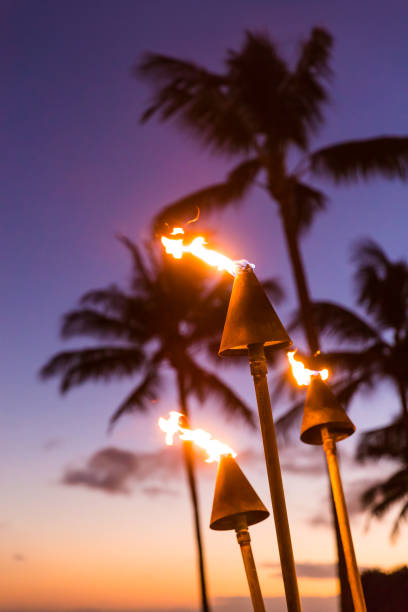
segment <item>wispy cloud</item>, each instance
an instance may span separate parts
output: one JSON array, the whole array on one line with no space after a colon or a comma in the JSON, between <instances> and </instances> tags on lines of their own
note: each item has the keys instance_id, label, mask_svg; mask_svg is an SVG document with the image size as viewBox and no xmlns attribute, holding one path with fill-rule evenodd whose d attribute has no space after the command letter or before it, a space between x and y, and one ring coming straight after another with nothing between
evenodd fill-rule
<instances>
[{"instance_id":1,"label":"wispy cloud","mask_svg":"<svg viewBox=\"0 0 408 612\"><path fill-rule=\"evenodd\" d=\"M146 487L142 488L142 492L151 497L155 497L163 495L173 496L177 496L179 494L177 491L170 489L166 487L158 486L148 486L150 487Z\"/></svg>"},{"instance_id":2,"label":"wispy cloud","mask_svg":"<svg viewBox=\"0 0 408 612\"><path fill-rule=\"evenodd\" d=\"M300 562L296 564L296 571L298 578L319 578L323 579L328 578L332 578L336 575L334 562L325 562L321 563L311 562ZM281 565L277 562L267 562L262 564L262 568L269 568L273 570L271 575L276 576L281 575Z\"/></svg>"},{"instance_id":3,"label":"wispy cloud","mask_svg":"<svg viewBox=\"0 0 408 612\"><path fill-rule=\"evenodd\" d=\"M20 553L15 553L12 557L12 559L16 562L25 562L26 560L26 556Z\"/></svg>"},{"instance_id":4,"label":"wispy cloud","mask_svg":"<svg viewBox=\"0 0 408 612\"><path fill-rule=\"evenodd\" d=\"M81 486L99 490L111 494L129 494L132 488L132 484L154 477L161 480L179 477L182 465L180 452L175 448L169 449L165 448L153 453L136 453L114 447L106 447L96 452L88 458L83 466L66 468L61 479L62 484L70 486ZM144 493L152 495L162 493L169 494L169 489L161 487L146 487Z\"/></svg>"},{"instance_id":5,"label":"wispy cloud","mask_svg":"<svg viewBox=\"0 0 408 612\"><path fill-rule=\"evenodd\" d=\"M51 451L61 447L63 441L62 438L58 437L52 437L48 439L43 443L42 448L45 451Z\"/></svg>"},{"instance_id":6,"label":"wispy cloud","mask_svg":"<svg viewBox=\"0 0 408 612\"><path fill-rule=\"evenodd\" d=\"M298 578L305 578L328 579L335 578L337 574L337 565L332 562L317 562L308 561L304 562L300 562L296 563L296 572ZM260 567L273 569L272 576L281 576L281 568L279 562L267 562L260 565L262 566ZM360 571L362 572L369 568L364 567L360 567Z\"/></svg>"}]
</instances>

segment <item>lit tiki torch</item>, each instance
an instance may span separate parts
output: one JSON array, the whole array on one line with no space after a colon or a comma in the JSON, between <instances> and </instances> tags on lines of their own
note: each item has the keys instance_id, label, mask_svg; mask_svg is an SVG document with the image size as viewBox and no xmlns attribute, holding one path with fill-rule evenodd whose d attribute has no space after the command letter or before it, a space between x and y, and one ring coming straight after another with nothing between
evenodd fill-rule
<instances>
[{"instance_id":1,"label":"lit tiki torch","mask_svg":"<svg viewBox=\"0 0 408 612\"><path fill-rule=\"evenodd\" d=\"M264 350L265 345L279 350L288 347L292 342L274 310L253 271L254 266L243 260L236 262L212 250L206 248L204 237L195 238L189 245L184 245L182 228L175 228L173 232L174 238L161 238L167 252L180 259L185 252L193 254L219 269L227 270L235 277L219 352L220 356L248 355L251 373L253 377L258 407L269 485L271 496L283 579L287 604L289 612L299 612L301 608L287 514L278 452L266 374L267 368Z\"/></svg>"},{"instance_id":2,"label":"lit tiki torch","mask_svg":"<svg viewBox=\"0 0 408 612\"><path fill-rule=\"evenodd\" d=\"M166 434L166 443L172 446L174 435L178 434L180 439L192 441L207 452L208 456L206 462L219 461L211 518L210 528L216 530L235 530L240 547L254 611L259 612L265 612L264 604L251 547L248 526L255 524L267 518L269 513L246 478L235 460L236 454L230 447L212 438L211 434L201 429L192 430L181 426L180 422L183 418L183 414L172 411L168 419L159 418L159 426Z\"/></svg>"},{"instance_id":3,"label":"lit tiki torch","mask_svg":"<svg viewBox=\"0 0 408 612\"><path fill-rule=\"evenodd\" d=\"M295 352L289 352L288 357L291 364L293 374L299 385L308 385L308 390L305 405L300 437L303 442L314 445L323 445L326 457L331 485L339 524L340 534L343 546L348 576L355 612L365 612L366 608L360 575L358 569L352 538L346 504L336 452L336 442L346 438L354 433L355 427L328 385L324 382L328 377L328 370L315 371L305 368L303 364L294 358Z\"/></svg>"}]
</instances>

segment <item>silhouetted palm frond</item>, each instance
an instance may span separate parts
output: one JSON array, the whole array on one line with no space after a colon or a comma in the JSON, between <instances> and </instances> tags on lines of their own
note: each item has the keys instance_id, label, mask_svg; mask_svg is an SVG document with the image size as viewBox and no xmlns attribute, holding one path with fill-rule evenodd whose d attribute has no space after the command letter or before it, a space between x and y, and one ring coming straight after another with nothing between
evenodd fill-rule
<instances>
[{"instance_id":1,"label":"silhouetted palm frond","mask_svg":"<svg viewBox=\"0 0 408 612\"><path fill-rule=\"evenodd\" d=\"M64 393L73 387L89 381L101 379L108 381L114 378L121 378L138 372L145 359L144 351L136 346L127 347L113 346L105 347L100 345L99 347L60 352L49 360L43 367L39 373L44 380L57 375L61 378L60 391Z\"/></svg>"},{"instance_id":2,"label":"silhouetted palm frond","mask_svg":"<svg viewBox=\"0 0 408 612\"><path fill-rule=\"evenodd\" d=\"M358 301L376 321L377 326L381 329L394 329L398 334L405 324L408 305L408 265L403 261L391 262L382 248L371 239L363 239L356 244L353 251L353 260L357 266L354 278L356 292Z\"/></svg>"},{"instance_id":3,"label":"silhouetted palm frond","mask_svg":"<svg viewBox=\"0 0 408 612\"><path fill-rule=\"evenodd\" d=\"M379 482L365 491L361 497L362 506L370 512L374 517L381 518L398 502L402 502L402 507L394 523L391 534L394 538L398 533L400 526L402 520L407 517L408 509L408 468L405 466L393 474L383 482Z\"/></svg>"},{"instance_id":4,"label":"silhouetted palm frond","mask_svg":"<svg viewBox=\"0 0 408 612\"><path fill-rule=\"evenodd\" d=\"M130 341L139 341L142 334L142 323L143 319L135 320L135 325L129 326L128 323L118 318L114 318L94 310L84 308L82 309L69 312L64 317L61 332L61 338L66 339L82 336L91 337L98 339L124 339Z\"/></svg>"},{"instance_id":5,"label":"silhouetted palm frond","mask_svg":"<svg viewBox=\"0 0 408 612\"><path fill-rule=\"evenodd\" d=\"M315 130L323 121L322 104L328 101L328 93L323 82L331 76L331 70L329 63L333 41L332 36L325 30L321 28L313 28L310 37L301 44L300 55L290 82L289 88L296 105L295 111L303 120L309 129Z\"/></svg>"},{"instance_id":6,"label":"silhouetted palm frond","mask_svg":"<svg viewBox=\"0 0 408 612\"><path fill-rule=\"evenodd\" d=\"M333 302L322 302L313 302L313 315L315 323L320 332L337 339L342 342L354 342L362 344L369 342L378 342L380 337L376 329L354 312Z\"/></svg>"},{"instance_id":7,"label":"silhouetted palm frond","mask_svg":"<svg viewBox=\"0 0 408 612\"><path fill-rule=\"evenodd\" d=\"M363 432L360 436L356 452L356 459L361 462L373 459L388 458L392 460L398 460L403 456L406 449L406 440L403 421L399 416L394 422L389 425L374 429L369 431Z\"/></svg>"},{"instance_id":8,"label":"silhouetted palm frond","mask_svg":"<svg viewBox=\"0 0 408 612\"><path fill-rule=\"evenodd\" d=\"M176 226L183 225L196 214L197 208L202 213L206 214L231 205L238 205L247 194L249 189L252 187L256 176L261 167L259 160L255 159L248 159L237 166L229 173L225 182L216 184L194 192L183 198L165 206L153 220L153 228L155 234L165 233L167 229Z\"/></svg>"},{"instance_id":9,"label":"silhouetted palm frond","mask_svg":"<svg viewBox=\"0 0 408 612\"><path fill-rule=\"evenodd\" d=\"M188 392L192 395L196 396L200 402L204 402L210 397L214 398L228 415L236 417L242 418L253 427L255 427L255 420L253 412L240 397L214 373L207 370L190 359L186 359L183 364L184 372L186 376L187 386Z\"/></svg>"},{"instance_id":10,"label":"silhouetted palm frond","mask_svg":"<svg viewBox=\"0 0 408 612\"><path fill-rule=\"evenodd\" d=\"M291 212L293 228L295 232L299 235L308 230L312 223L316 214L326 209L327 199L324 193L300 181L294 176L292 180L293 198L293 203Z\"/></svg>"},{"instance_id":11,"label":"silhouetted palm frond","mask_svg":"<svg viewBox=\"0 0 408 612\"><path fill-rule=\"evenodd\" d=\"M408 169L408 138L396 136L385 136L363 140L343 142L320 149L310 155L310 168L314 174L332 178L335 182L353 181L360 179L366 180L377 177L384 177L389 179L398 178L406 181Z\"/></svg>"},{"instance_id":12,"label":"silhouetted palm frond","mask_svg":"<svg viewBox=\"0 0 408 612\"><path fill-rule=\"evenodd\" d=\"M157 365L150 364L145 375L140 383L125 399L119 406L112 415L109 422L109 428L112 428L117 421L125 414L137 412L145 412L149 410L154 402L157 401L158 395L163 383L158 370Z\"/></svg>"}]
</instances>

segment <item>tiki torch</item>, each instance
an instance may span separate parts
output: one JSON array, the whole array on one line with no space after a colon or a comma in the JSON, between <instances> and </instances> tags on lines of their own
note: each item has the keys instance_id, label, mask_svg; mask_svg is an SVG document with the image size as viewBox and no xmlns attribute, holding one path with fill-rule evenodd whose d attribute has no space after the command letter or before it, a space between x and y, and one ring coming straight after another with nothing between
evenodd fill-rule
<instances>
[{"instance_id":1,"label":"tiki torch","mask_svg":"<svg viewBox=\"0 0 408 612\"><path fill-rule=\"evenodd\" d=\"M210 528L216 530L236 530L237 539L240 546L251 597L254 612L265 612L265 609L251 547L248 526L255 524L267 518L269 513L239 467L235 460L237 454L227 445L213 438L209 432L201 429L191 429L182 425L184 417L181 413L171 411L167 420L160 416L158 423L159 427L165 434L166 444L172 445L176 434L182 440L192 442L207 452L206 462L210 463L215 461L219 462L211 517Z\"/></svg>"},{"instance_id":2,"label":"tiki torch","mask_svg":"<svg viewBox=\"0 0 408 612\"><path fill-rule=\"evenodd\" d=\"M366 612L366 607L362 585L355 554L349 520L337 457L336 442L346 438L354 433L355 427L328 385L320 377L314 376L309 386L305 404L300 437L304 443L315 445L322 445L325 452L333 495L339 524L340 534L343 546L347 571L355 612Z\"/></svg>"},{"instance_id":3,"label":"tiki torch","mask_svg":"<svg viewBox=\"0 0 408 612\"><path fill-rule=\"evenodd\" d=\"M250 266L239 268L235 277L219 352L220 356L248 355L250 367L255 389L271 498L287 605L289 612L299 612L301 608L284 493L277 444L267 380L267 367L264 346L282 350L292 344L290 339Z\"/></svg>"},{"instance_id":4,"label":"tiki torch","mask_svg":"<svg viewBox=\"0 0 408 612\"><path fill-rule=\"evenodd\" d=\"M225 270L235 277L219 352L220 356L248 355L251 373L253 377L257 401L270 491L286 598L289 612L300 612L301 608L287 514L278 452L266 374L267 368L264 350L265 346L281 350L291 344L291 340L274 310L253 271L254 265L243 260L234 261L224 255L206 247L205 237L198 236L189 244L184 244L184 229L176 226L168 236L162 236L161 241L167 253L178 259L188 252L220 270Z\"/></svg>"},{"instance_id":5,"label":"tiki torch","mask_svg":"<svg viewBox=\"0 0 408 612\"><path fill-rule=\"evenodd\" d=\"M291 364L293 373L299 385L308 385L308 389L300 435L300 439L305 443L313 445L323 445L327 462L331 486L337 514L341 539L343 546L347 571L355 612L365 612L366 608L362 586L353 545L346 503L337 459L336 442L346 438L354 433L356 428L325 381L328 377L328 370L309 370L299 361L295 359L293 351L287 356Z\"/></svg>"},{"instance_id":6,"label":"tiki torch","mask_svg":"<svg viewBox=\"0 0 408 612\"><path fill-rule=\"evenodd\" d=\"M210 528L214 530L235 530L240 547L254 612L266 612L260 587L255 563L252 552L251 543L248 527L266 519L269 513L233 457L229 455L223 455L220 460L218 469L210 524Z\"/></svg>"}]
</instances>

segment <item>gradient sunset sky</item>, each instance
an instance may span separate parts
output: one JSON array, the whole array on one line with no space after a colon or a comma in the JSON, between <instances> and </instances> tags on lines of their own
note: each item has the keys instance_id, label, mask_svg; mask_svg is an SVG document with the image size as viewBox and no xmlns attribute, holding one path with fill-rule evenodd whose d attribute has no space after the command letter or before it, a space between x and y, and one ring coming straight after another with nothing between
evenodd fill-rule
<instances>
[{"instance_id":1,"label":"gradient sunset sky","mask_svg":"<svg viewBox=\"0 0 408 612\"><path fill-rule=\"evenodd\" d=\"M327 122L314 147L351 138L408 134L408 4L401 0L332 3L322 0L152 0L82 1L3 0L0 5L2 87L0 119L3 145L1 169L1 228L2 294L0 302L3 353L1 379L0 612L196 611L199 601L190 507L178 448L164 449L162 433L157 429L157 417L176 408L170 372L168 389L145 417L125 418L109 436L106 431L108 418L132 386L132 381L84 386L61 398L55 381L40 383L37 372L50 355L75 343L62 343L58 336L60 318L86 290L128 280L129 257L115 236L123 233L141 244L149 235L149 220L162 206L195 189L222 179L233 163L212 156L171 124L137 122L148 101L149 89L129 76L132 64L147 50L190 59L219 70L227 49L238 49L246 29L268 31L288 60L295 57L298 42L318 24L334 34L332 105L326 111ZM408 212L406 184L380 181L338 188L327 182L316 183L331 196L328 211L319 217L302 245L313 297L354 305L351 278L350 247L357 238L372 236L392 258L407 258ZM337 584L333 572L334 550L327 499L327 485L321 451L301 445L295 433L293 440L279 443L293 544L305 612L330 612L336 609ZM258 278L279 277L289 297L277 310L285 323L296 303L277 213L261 190L251 192L251 204L210 220L227 255L256 262ZM356 504L362 486L392 471L391 465L355 466L352 460L355 439L341 443L342 466L359 566L390 568L407 563L407 526L394 544L389 540L392 517L369 523ZM250 611L247 587L234 534L208 530L216 466L199 464L199 484L211 600L216 612ZM193 425L207 429L237 450L239 463L265 504L270 506L259 432L248 432L244 424L225 420L210 402L203 407L193 406ZM255 556L269 612L285 610L273 519L251 528ZM134 454L136 468L119 476L116 491L69 483L69 473L86 470L90 458L113 449ZM350 414L359 432L387 422L399 407L391 389L384 385L375 395L354 401ZM247 401L255 407L249 371L230 368L221 371ZM279 415L287 406L275 406Z\"/></svg>"}]
</instances>

